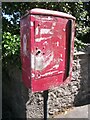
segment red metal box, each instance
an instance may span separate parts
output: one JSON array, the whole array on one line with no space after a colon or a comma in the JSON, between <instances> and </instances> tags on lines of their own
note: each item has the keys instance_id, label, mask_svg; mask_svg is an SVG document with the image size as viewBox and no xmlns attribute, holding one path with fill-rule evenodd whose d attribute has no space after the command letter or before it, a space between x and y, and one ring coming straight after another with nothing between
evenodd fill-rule
<instances>
[{"instance_id":1,"label":"red metal box","mask_svg":"<svg viewBox=\"0 0 90 120\"><path fill-rule=\"evenodd\" d=\"M34 92L43 91L57 86L65 82L66 81L71 79L72 68L72 64L74 48L74 43L75 23L75 17L72 16L65 13L49 10L41 9L38 8L30 10L26 15L24 15L21 19L20 24L21 44L21 52L22 72L22 78L25 84L28 88L31 88L32 92Z\"/></svg>"}]
</instances>

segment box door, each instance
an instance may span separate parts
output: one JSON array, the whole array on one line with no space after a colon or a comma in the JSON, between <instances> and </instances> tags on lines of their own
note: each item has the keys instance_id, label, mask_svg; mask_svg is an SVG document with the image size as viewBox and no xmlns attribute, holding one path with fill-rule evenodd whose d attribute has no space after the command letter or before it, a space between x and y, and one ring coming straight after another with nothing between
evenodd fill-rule
<instances>
[{"instance_id":1,"label":"box door","mask_svg":"<svg viewBox=\"0 0 90 120\"><path fill-rule=\"evenodd\" d=\"M39 20L35 21L35 27L34 25L35 31L34 29L35 34L34 49L34 51L32 55L31 55L33 59L32 58L33 62L33 68L32 68L35 73L35 79L43 78L44 77L48 77L53 75L57 75L61 73L64 73L65 69L65 60L64 62L65 56L65 34L66 34L64 30L65 28L65 23L61 25L59 22L49 21L42 21Z\"/></svg>"}]
</instances>

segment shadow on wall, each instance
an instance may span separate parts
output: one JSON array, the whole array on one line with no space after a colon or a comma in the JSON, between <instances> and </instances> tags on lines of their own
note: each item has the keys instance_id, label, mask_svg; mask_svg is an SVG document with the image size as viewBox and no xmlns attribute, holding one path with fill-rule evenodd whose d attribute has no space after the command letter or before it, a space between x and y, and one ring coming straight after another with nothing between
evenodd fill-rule
<instances>
[{"instance_id":1,"label":"shadow on wall","mask_svg":"<svg viewBox=\"0 0 90 120\"><path fill-rule=\"evenodd\" d=\"M80 55L79 61L80 59L79 64L80 62L80 77L79 75L80 82L80 86L78 94L75 96L74 103L73 102L74 106L79 106L86 105L90 104L90 99L89 101L90 97L90 80L89 82L90 78L90 74L89 76L90 70L90 55L88 54L83 54L85 55Z\"/></svg>"},{"instance_id":2,"label":"shadow on wall","mask_svg":"<svg viewBox=\"0 0 90 120\"><path fill-rule=\"evenodd\" d=\"M23 84L21 79L21 75L20 71L16 68L12 67L9 67L9 71L8 72L5 70L2 71L2 119L15 118L26 118L26 103L28 99L28 91Z\"/></svg>"}]
</instances>

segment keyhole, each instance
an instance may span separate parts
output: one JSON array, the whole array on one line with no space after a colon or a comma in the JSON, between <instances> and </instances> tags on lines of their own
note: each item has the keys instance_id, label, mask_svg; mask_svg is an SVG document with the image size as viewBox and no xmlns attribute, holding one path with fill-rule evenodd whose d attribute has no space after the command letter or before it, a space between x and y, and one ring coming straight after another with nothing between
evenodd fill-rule
<instances>
[{"instance_id":1,"label":"keyhole","mask_svg":"<svg viewBox=\"0 0 90 120\"><path fill-rule=\"evenodd\" d=\"M41 52L42 51L37 51L36 55L40 54Z\"/></svg>"}]
</instances>

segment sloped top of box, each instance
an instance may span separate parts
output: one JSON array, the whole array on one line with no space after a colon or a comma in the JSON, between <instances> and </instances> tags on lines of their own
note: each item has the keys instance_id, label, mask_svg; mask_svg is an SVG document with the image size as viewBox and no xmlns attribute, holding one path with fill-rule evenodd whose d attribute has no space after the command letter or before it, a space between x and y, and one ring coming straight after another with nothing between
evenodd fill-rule
<instances>
[{"instance_id":1,"label":"sloped top of box","mask_svg":"<svg viewBox=\"0 0 90 120\"><path fill-rule=\"evenodd\" d=\"M60 16L61 17L75 19L73 20L77 19L71 15L68 14L63 12L56 11L43 9L37 8L32 9L30 10L30 14L38 14L47 15L58 16L59 17Z\"/></svg>"}]
</instances>

